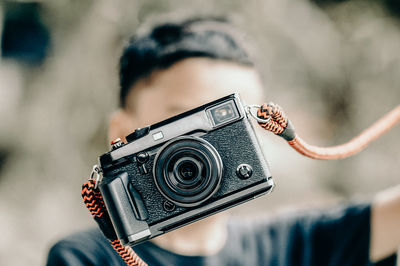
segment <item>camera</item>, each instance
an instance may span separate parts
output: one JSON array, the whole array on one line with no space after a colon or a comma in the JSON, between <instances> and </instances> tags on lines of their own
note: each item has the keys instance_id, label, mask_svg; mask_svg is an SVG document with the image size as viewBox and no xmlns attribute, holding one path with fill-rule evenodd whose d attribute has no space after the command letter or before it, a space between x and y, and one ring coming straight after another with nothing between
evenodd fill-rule
<instances>
[{"instance_id":1,"label":"camera","mask_svg":"<svg viewBox=\"0 0 400 266\"><path fill-rule=\"evenodd\" d=\"M134 245L255 198L272 191L274 184L267 162L264 157L253 128L238 94L232 94L150 126L138 129L126 137L127 143L119 141L112 144L112 150L98 157L103 175L99 188L118 237L124 245Z\"/></svg>"}]
</instances>

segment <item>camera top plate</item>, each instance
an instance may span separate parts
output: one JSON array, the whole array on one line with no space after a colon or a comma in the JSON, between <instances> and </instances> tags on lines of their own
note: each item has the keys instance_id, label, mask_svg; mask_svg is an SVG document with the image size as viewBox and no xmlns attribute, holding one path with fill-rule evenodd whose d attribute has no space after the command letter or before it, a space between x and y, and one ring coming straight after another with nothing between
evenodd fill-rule
<instances>
[{"instance_id":1,"label":"camera top plate","mask_svg":"<svg viewBox=\"0 0 400 266\"><path fill-rule=\"evenodd\" d=\"M185 112L144 128L136 130L127 137L128 143L118 148L104 154L99 157L100 167L106 169L120 163L124 162L126 158L149 148L161 145L174 138L184 135L196 133L206 133L235 122L244 118L246 113L238 93L234 93Z\"/></svg>"}]
</instances>

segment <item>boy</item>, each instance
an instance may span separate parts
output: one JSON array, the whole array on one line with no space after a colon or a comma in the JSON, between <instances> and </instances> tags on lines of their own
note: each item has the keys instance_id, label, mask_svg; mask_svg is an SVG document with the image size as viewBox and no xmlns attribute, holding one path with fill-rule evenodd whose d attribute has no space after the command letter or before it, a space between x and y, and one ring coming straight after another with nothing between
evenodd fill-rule
<instances>
[{"instance_id":1,"label":"boy","mask_svg":"<svg viewBox=\"0 0 400 266\"><path fill-rule=\"evenodd\" d=\"M350 205L327 211L315 211L304 214L278 218L274 220L248 223L229 220L225 211L221 213L135 246L134 251L149 265L361 265L369 265L370 261L379 261L395 253L397 247L400 243L400 191L398 188L390 192L384 192L370 203ZM109 139L123 138L136 128L157 122L230 93L238 91L247 103L258 102L263 98L263 87L259 75L247 53L228 25L220 21L208 20L192 20L174 24L166 24L155 27L147 34L135 37L124 50L120 63L120 101L121 109L115 113L110 122ZM98 228L96 228L73 235L57 243L50 251L47 265L125 265ZM392 256L385 260L382 265L394 265L396 259Z\"/></svg>"}]
</instances>

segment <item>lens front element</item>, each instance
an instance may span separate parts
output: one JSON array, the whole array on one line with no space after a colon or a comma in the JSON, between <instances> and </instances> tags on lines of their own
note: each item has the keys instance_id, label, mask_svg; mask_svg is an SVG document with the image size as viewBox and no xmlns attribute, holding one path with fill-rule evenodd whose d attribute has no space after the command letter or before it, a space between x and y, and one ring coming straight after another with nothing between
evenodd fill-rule
<instances>
[{"instance_id":1,"label":"lens front element","mask_svg":"<svg viewBox=\"0 0 400 266\"><path fill-rule=\"evenodd\" d=\"M158 189L167 199L179 206L188 207L197 206L212 196L218 190L222 175L222 161L218 153L212 145L206 141L200 138L188 136L184 136L175 139L169 142L162 147L156 156L153 171L154 179Z\"/></svg>"},{"instance_id":2,"label":"lens front element","mask_svg":"<svg viewBox=\"0 0 400 266\"><path fill-rule=\"evenodd\" d=\"M201 162L192 158L188 156L183 158L179 160L181 162L177 162L174 167L175 175L182 180L183 184L187 181L192 181L201 174L203 166Z\"/></svg>"}]
</instances>

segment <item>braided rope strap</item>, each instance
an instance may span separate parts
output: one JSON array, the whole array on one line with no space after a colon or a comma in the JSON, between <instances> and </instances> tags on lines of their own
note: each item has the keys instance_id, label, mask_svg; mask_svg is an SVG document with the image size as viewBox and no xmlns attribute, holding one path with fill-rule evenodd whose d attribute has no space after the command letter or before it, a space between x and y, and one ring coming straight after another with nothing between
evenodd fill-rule
<instances>
[{"instance_id":1,"label":"braided rope strap","mask_svg":"<svg viewBox=\"0 0 400 266\"><path fill-rule=\"evenodd\" d=\"M309 145L295 133L295 130L290 121L284 113L281 107L273 103L267 103L269 104L264 104L257 110L257 117L268 122L258 122L261 127L282 137L288 141L289 145L301 154L314 159L327 160L332 160L346 158L359 152L369 145L373 141L388 131L400 121L400 105L395 108L357 136L344 144L331 147L321 147Z\"/></svg>"},{"instance_id":2,"label":"braided rope strap","mask_svg":"<svg viewBox=\"0 0 400 266\"><path fill-rule=\"evenodd\" d=\"M91 179L82 185L82 197L85 204L88 209L99 226L104 235L108 238L112 246L125 262L128 266L147 266L147 264L135 253L131 247L127 246L123 246L118 239L112 226L111 220L107 211L102 197L99 190L95 186L95 180Z\"/></svg>"}]
</instances>

